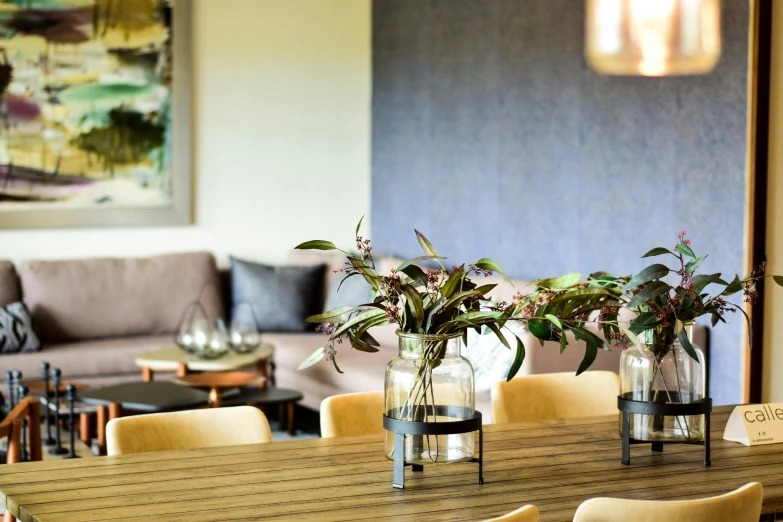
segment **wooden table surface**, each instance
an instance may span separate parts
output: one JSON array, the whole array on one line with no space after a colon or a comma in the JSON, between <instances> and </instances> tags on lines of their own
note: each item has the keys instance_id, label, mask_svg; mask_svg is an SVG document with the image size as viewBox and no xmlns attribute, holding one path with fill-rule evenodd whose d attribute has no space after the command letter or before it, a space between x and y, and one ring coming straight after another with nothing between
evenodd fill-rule
<instances>
[{"instance_id":1,"label":"wooden table surface","mask_svg":"<svg viewBox=\"0 0 783 522\"><path fill-rule=\"evenodd\" d=\"M479 520L504 513L530 502L540 507L542 521L569 521L580 502L599 495L643 499L688 499L723 493L755 480L764 484L764 513L783 511L783 445L748 447L722 440L722 432L731 408L717 408L713 418L713 466L704 469L702 447L670 444L663 454L652 455L648 446L633 447L631 466L620 464L621 448L615 416L485 427L485 484L477 485L477 465L469 463L426 467L422 474L406 471L406 490L392 489L392 463L384 458L380 436L306 440L54 462L27 463L4 466L0 478L0 501L6 501L12 513L25 521L160 519L189 521L282 519L295 520Z\"/></svg>"}]
</instances>

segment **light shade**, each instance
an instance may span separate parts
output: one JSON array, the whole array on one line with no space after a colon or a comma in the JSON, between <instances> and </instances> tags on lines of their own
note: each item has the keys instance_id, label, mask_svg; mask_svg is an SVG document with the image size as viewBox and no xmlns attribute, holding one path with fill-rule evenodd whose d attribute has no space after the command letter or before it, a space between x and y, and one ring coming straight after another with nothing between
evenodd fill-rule
<instances>
[{"instance_id":1,"label":"light shade","mask_svg":"<svg viewBox=\"0 0 783 522\"><path fill-rule=\"evenodd\" d=\"M586 55L591 66L599 72L612 75L635 75L652 76L702 74L710 72L715 66L721 51L720 20L720 0L587 0L586 31Z\"/></svg>"}]
</instances>

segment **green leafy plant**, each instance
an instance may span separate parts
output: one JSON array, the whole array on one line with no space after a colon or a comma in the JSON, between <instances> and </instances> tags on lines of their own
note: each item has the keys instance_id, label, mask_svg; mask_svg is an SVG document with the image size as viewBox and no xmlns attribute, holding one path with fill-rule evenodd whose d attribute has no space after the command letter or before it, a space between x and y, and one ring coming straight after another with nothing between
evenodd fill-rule
<instances>
[{"instance_id":1,"label":"green leafy plant","mask_svg":"<svg viewBox=\"0 0 783 522\"><path fill-rule=\"evenodd\" d=\"M377 326L395 324L404 332L433 335L458 333L467 341L467 330L496 335L500 342L516 353L506 378L510 379L520 370L527 349L519 336L513 334L516 346L512 347L503 332L510 320L522 323L541 344L545 341L559 342L561 353L568 348L568 331L585 344L585 353L577 371L577 375L588 369L597 357L598 350L640 345L639 335L644 333L647 344L660 360L677 339L691 357L697 358L684 326L707 314L711 316L713 326L724 321L726 313L740 311L750 324L750 319L740 305L727 301L728 297L742 292L748 304L757 298L756 282L764 277L770 277L783 287L783 276L764 276L763 264L742 279L737 275L728 283L720 273L696 275L696 271L707 256L696 256L684 230L673 250L660 247L651 250L642 257L672 256L676 262L675 269L661 263L652 264L633 276L615 276L606 272L592 273L583 280L580 273L572 273L533 282L528 295L517 294L512 303L490 304L487 297L496 284L479 285L471 279L497 272L509 279L497 263L488 258L446 269L444 259L421 232L414 231L424 255L403 262L389 275L380 275L376 269L370 240L359 236L361 220L356 229L356 253L343 252L330 242L319 240L302 243L297 249L338 250L346 255L345 267L339 271L345 278L363 277L377 295L372 302L356 307L344 307L306 318L329 336L328 342L300 365L300 370L325 359L339 371L336 361L336 345L347 339L354 350L377 352L379 344L368 331ZM443 353L443 344L435 344L425 358L436 363ZM622 308L632 311L632 317L628 322L619 319ZM709 285L715 285L720 291L710 294L704 290ZM428 268L422 263L437 263L439 268ZM673 275L679 279L675 284L668 282Z\"/></svg>"},{"instance_id":2,"label":"green leafy plant","mask_svg":"<svg viewBox=\"0 0 783 522\"><path fill-rule=\"evenodd\" d=\"M346 255L345 267L335 272L344 275L341 285L350 277L361 277L370 285L376 296L373 301L356 307L341 307L307 318L308 322L319 323L319 329L329 336L328 342L300 365L301 369L326 359L340 372L336 359L336 345L347 339L353 348L365 352L377 352L379 344L370 333L371 328L395 323L400 331L409 333L435 335L461 335L466 342L468 329L494 333L505 346L513 349L501 331L511 318L514 308L505 302L493 307L486 299L496 284L480 285L472 279L491 276L495 271L508 278L499 265L491 259L483 258L471 263L448 268L442 263L445 259L425 236L416 230L415 233L424 255L404 261L389 274L378 274L370 240L359 236L361 220L356 229L356 253L344 252L328 241L318 240L301 243L296 249L339 250ZM525 347L520 338L512 333L516 341L514 361L507 377L512 378L518 371L525 357ZM444 355L445 343L430 344L423 359L436 362ZM438 264L437 268L429 267L423 263Z\"/></svg>"},{"instance_id":3,"label":"green leafy plant","mask_svg":"<svg viewBox=\"0 0 783 522\"><path fill-rule=\"evenodd\" d=\"M631 277L617 277L604 272L592 274L583 282L579 273L535 282L535 291L515 304L514 317L528 318L529 331L539 339L560 341L562 350L567 347L566 332L570 331L587 345L586 353L577 373L584 371L592 364L599 348L609 349L611 343L623 349L631 344L640 345L638 335L645 333L646 343L660 361L677 339L688 354L696 360L696 354L684 326L705 315L710 315L713 326L725 321L725 314L739 311L746 318L750 329L750 319L741 306L726 299L742 291L745 303L754 303L757 297L756 281L770 276L778 285L783 286L783 277L764 275L765 263L756 268L746 277L741 279L737 274L730 282L724 280L721 273L695 274L707 256L696 256L683 230L673 250L656 247L641 257L672 256L677 264L674 269L663 263L652 264ZM633 315L629 323L617 319L621 308L629 309ZM585 327L593 324L603 335L603 340ZM719 290L713 293L705 292L707 285L715 285ZM674 275L679 279L674 285L668 281Z\"/></svg>"}]
</instances>

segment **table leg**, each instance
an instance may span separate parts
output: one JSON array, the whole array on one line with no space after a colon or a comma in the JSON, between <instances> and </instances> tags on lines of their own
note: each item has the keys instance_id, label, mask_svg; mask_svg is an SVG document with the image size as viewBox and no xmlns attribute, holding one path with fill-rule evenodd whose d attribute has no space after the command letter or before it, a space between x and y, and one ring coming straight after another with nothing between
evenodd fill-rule
<instances>
[{"instance_id":1,"label":"table leg","mask_svg":"<svg viewBox=\"0 0 783 522\"><path fill-rule=\"evenodd\" d=\"M295 435L295 420L294 416L295 408L295 404L292 402L287 404L287 414L288 430L290 435Z\"/></svg>"},{"instance_id":2,"label":"table leg","mask_svg":"<svg viewBox=\"0 0 783 522\"><path fill-rule=\"evenodd\" d=\"M218 408L222 406L222 400L220 390L215 387L211 387L209 394L209 401L213 408Z\"/></svg>"},{"instance_id":3,"label":"table leg","mask_svg":"<svg viewBox=\"0 0 783 522\"><path fill-rule=\"evenodd\" d=\"M183 377L187 375L188 375L189 371L187 365L184 363L180 363L178 366L176 374L177 377Z\"/></svg>"},{"instance_id":4,"label":"table leg","mask_svg":"<svg viewBox=\"0 0 783 522\"><path fill-rule=\"evenodd\" d=\"M282 428L285 424L285 404L279 404L278 407L278 414L279 426Z\"/></svg>"},{"instance_id":5,"label":"table leg","mask_svg":"<svg viewBox=\"0 0 783 522\"><path fill-rule=\"evenodd\" d=\"M80 439L85 445L89 446L91 442L90 413L83 413L85 412L79 414L79 433Z\"/></svg>"},{"instance_id":6,"label":"table leg","mask_svg":"<svg viewBox=\"0 0 783 522\"><path fill-rule=\"evenodd\" d=\"M108 421L108 414L106 406L101 405L97 407L96 411L97 431L97 441L100 453L105 455L106 449L106 425Z\"/></svg>"},{"instance_id":7,"label":"table leg","mask_svg":"<svg viewBox=\"0 0 783 522\"><path fill-rule=\"evenodd\" d=\"M268 380L269 376L268 367L268 359L262 359L257 361L256 365L257 371L260 375L264 377L263 381L259 384L259 388L264 388L268 386Z\"/></svg>"},{"instance_id":8,"label":"table leg","mask_svg":"<svg viewBox=\"0 0 783 522\"><path fill-rule=\"evenodd\" d=\"M154 372L151 368L147 367L143 367L142 370L142 381L145 382L149 382L153 381L154 377Z\"/></svg>"},{"instance_id":9,"label":"table leg","mask_svg":"<svg viewBox=\"0 0 783 522\"><path fill-rule=\"evenodd\" d=\"M121 417L121 408L120 404L110 403L108 407L108 419L111 420Z\"/></svg>"}]
</instances>

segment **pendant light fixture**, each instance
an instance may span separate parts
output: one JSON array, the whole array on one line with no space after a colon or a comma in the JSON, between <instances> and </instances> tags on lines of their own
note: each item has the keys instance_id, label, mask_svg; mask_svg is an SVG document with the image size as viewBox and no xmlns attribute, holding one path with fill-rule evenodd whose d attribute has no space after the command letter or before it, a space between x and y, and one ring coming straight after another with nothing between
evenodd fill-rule
<instances>
[{"instance_id":1,"label":"pendant light fixture","mask_svg":"<svg viewBox=\"0 0 783 522\"><path fill-rule=\"evenodd\" d=\"M615 75L632 75L653 76L706 74L715 67L721 51L720 18L720 0L586 0L586 56L592 67L600 73Z\"/></svg>"}]
</instances>

